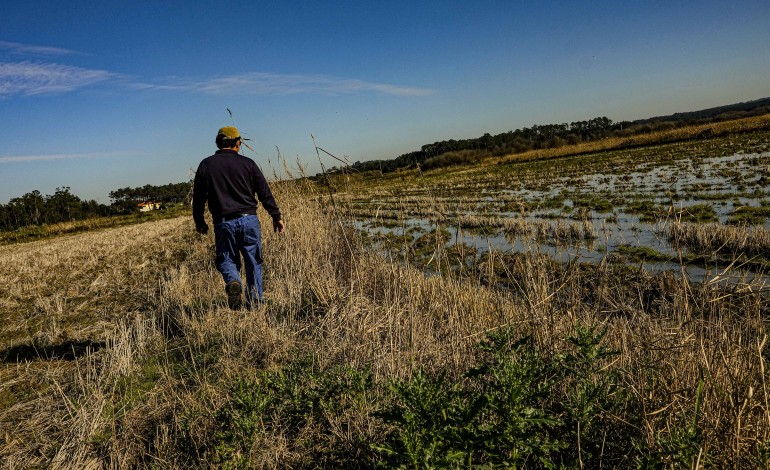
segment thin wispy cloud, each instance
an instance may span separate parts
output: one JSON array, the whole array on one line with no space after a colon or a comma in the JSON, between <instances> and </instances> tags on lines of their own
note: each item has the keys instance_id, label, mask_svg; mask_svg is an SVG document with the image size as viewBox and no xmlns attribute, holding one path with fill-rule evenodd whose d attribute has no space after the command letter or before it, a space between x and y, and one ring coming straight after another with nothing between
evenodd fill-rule
<instances>
[{"instance_id":1,"label":"thin wispy cloud","mask_svg":"<svg viewBox=\"0 0 770 470\"><path fill-rule=\"evenodd\" d=\"M18 95L26 96L67 92L119 77L120 75L105 70L91 69L59 64L28 62L0 62L0 98Z\"/></svg>"},{"instance_id":2,"label":"thin wispy cloud","mask_svg":"<svg viewBox=\"0 0 770 470\"><path fill-rule=\"evenodd\" d=\"M136 155L136 153L120 152L92 152L90 153L79 153L57 154L28 155L14 156L0 156L0 164L17 163L43 161L64 160L88 158L97 158L118 157L130 155Z\"/></svg>"},{"instance_id":3,"label":"thin wispy cloud","mask_svg":"<svg viewBox=\"0 0 770 470\"><path fill-rule=\"evenodd\" d=\"M254 72L201 80L184 80L168 81L162 84L143 83L135 84L135 88L151 90L188 92L212 95L277 95L300 94L318 94L333 95L375 92L393 95L408 96L416 96L432 94L434 90L372 82L356 79L349 79L323 75L281 74Z\"/></svg>"},{"instance_id":4,"label":"thin wispy cloud","mask_svg":"<svg viewBox=\"0 0 770 470\"><path fill-rule=\"evenodd\" d=\"M40 55L51 56L74 55L79 54L78 52L63 48L44 46L31 45L13 42L4 41L0 41L0 51L3 51L8 54L19 55Z\"/></svg>"},{"instance_id":5,"label":"thin wispy cloud","mask_svg":"<svg viewBox=\"0 0 770 470\"><path fill-rule=\"evenodd\" d=\"M171 91L210 95L279 95L302 94L339 95L367 93L378 93L401 96L418 96L431 94L435 91L429 89L316 74L284 74L255 72L201 79L187 78L171 78L130 83L125 75L103 70L29 60L17 61L12 56L63 56L81 54L76 51L57 47L33 45L0 40L0 57L5 56L5 61L0 60L0 99L12 96L26 96L69 92L99 83L112 80L139 90Z\"/></svg>"}]
</instances>

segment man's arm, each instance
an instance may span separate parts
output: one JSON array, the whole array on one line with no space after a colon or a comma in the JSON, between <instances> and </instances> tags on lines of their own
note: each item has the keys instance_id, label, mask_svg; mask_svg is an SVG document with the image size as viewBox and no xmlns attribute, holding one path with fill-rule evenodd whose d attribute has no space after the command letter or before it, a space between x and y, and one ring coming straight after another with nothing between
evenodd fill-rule
<instances>
[{"instance_id":1,"label":"man's arm","mask_svg":"<svg viewBox=\"0 0 770 470\"><path fill-rule=\"evenodd\" d=\"M204 210L207 197L207 192L206 183L204 175L203 164L201 163L196 171L193 186L193 202L192 206L193 218L198 232L204 234L208 232L208 226L205 221L204 216Z\"/></svg>"},{"instance_id":2,"label":"man's arm","mask_svg":"<svg viewBox=\"0 0 770 470\"><path fill-rule=\"evenodd\" d=\"M280 233L284 231L285 225L279 209L266 180L263 174L259 169L255 163L252 181L255 191L259 201L265 209L271 216L273 220L273 226L275 230Z\"/></svg>"}]
</instances>

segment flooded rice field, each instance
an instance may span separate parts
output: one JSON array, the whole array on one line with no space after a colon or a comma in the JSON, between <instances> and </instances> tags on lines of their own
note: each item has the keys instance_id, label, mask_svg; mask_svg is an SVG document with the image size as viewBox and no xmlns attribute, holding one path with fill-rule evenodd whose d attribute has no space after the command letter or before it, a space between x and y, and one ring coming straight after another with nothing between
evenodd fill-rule
<instances>
[{"instance_id":1,"label":"flooded rice field","mask_svg":"<svg viewBox=\"0 0 770 470\"><path fill-rule=\"evenodd\" d=\"M431 270L437 268L443 252L456 268L475 264L490 252L506 254L529 252L545 254L560 262L622 262L656 272L671 270L697 281L718 278L763 278L770 261L770 132L762 131L712 139L527 162L502 162L477 167L434 172L406 171L365 180L338 192L337 197L346 207L367 240L390 255L411 259Z\"/></svg>"}]
</instances>

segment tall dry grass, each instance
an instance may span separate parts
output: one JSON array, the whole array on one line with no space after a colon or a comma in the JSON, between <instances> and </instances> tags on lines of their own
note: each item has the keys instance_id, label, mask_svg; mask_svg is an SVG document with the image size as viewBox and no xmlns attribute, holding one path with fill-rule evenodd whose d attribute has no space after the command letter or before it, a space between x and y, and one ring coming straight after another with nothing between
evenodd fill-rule
<instances>
[{"instance_id":1,"label":"tall dry grass","mask_svg":"<svg viewBox=\"0 0 770 470\"><path fill-rule=\"evenodd\" d=\"M690 421L701 380L699 459L692 465L745 468L760 463L760 451L770 440L770 411L767 378L767 294L761 285L690 284L671 274L659 276L607 262L593 267L575 264L561 265L535 253L511 257L492 252L472 280L425 274L408 260L390 261L372 253L334 208L321 204L313 189L300 181L277 185L274 190L288 224L285 235L264 232L266 305L253 312L230 312L225 306L221 279L212 264L212 237L195 237L191 219L179 219L114 230L108 243L99 235L87 234L0 250L3 280L3 315L8 319L39 311L38 316L79 315L78 302L97 304L89 310L102 332L85 323L67 336L85 335L105 344L97 352L77 354L72 360L7 359L3 369L0 459L8 469L47 465L53 468L142 467L183 468L217 466L215 442L221 411L231 397L232 384L267 371L278 371L298 355L306 356L320 371L336 365L370 369L376 383L411 376L417 369L442 370L456 380L478 354L475 346L488 332L507 328L531 336L543 354L558 356L569 349L567 338L579 324L606 327L605 345L620 352L606 370L618 371L628 394L643 408L612 419L640 418L633 436L606 436L610 439L637 439L655 449ZM279 427L257 427L241 457L252 468L315 467L322 447L362 451L360 466L374 466L366 443L377 442L388 429L376 417L374 398L344 415L327 416L325 424L309 421L294 435ZM59 341L57 334L36 332L40 338L24 337L18 325L5 349L21 344ZM6 266L29 263L21 277ZM138 250L147 238L155 239L148 254Z\"/></svg>"},{"instance_id":2,"label":"tall dry grass","mask_svg":"<svg viewBox=\"0 0 770 470\"><path fill-rule=\"evenodd\" d=\"M737 257L742 255L748 257L759 257L770 260L770 231L760 226L737 225L733 226L715 223L701 224L682 222L677 222L669 225L668 230L668 237L675 245L689 248L697 252L716 253Z\"/></svg>"}]
</instances>

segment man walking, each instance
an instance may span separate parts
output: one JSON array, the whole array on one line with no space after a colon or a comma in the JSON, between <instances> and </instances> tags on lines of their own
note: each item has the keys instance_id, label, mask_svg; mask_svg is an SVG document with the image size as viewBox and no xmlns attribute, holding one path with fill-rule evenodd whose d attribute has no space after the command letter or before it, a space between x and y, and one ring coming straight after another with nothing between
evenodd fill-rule
<instances>
[{"instance_id":1,"label":"man walking","mask_svg":"<svg viewBox=\"0 0 770 470\"><path fill-rule=\"evenodd\" d=\"M285 225L277 205L264 176L253 160L239 154L241 147L241 137L237 128L229 126L219 129L216 139L218 151L201 162L195 175L193 193L193 217L197 232L205 235L209 230L204 218L204 208L206 201L213 220L216 250L216 266L225 281L228 305L232 309L239 309L242 305L242 282L240 277L241 255L244 261L247 285L245 298L246 308L252 308L262 302L263 289L262 280L262 257L260 223L256 215L257 199L271 216L274 230L280 233L284 231Z\"/></svg>"}]
</instances>

